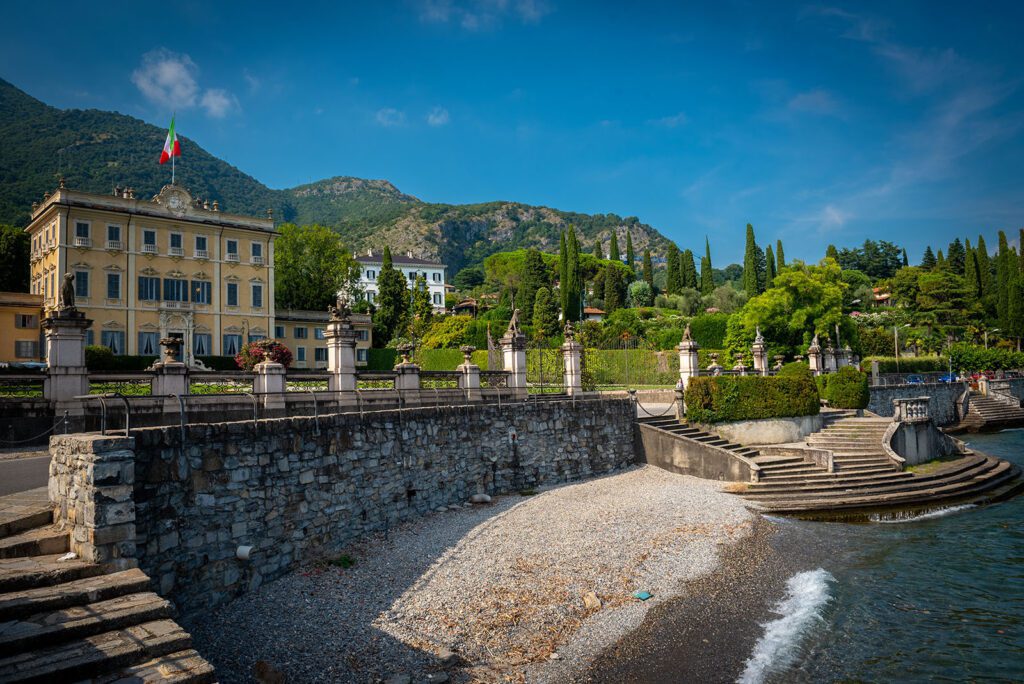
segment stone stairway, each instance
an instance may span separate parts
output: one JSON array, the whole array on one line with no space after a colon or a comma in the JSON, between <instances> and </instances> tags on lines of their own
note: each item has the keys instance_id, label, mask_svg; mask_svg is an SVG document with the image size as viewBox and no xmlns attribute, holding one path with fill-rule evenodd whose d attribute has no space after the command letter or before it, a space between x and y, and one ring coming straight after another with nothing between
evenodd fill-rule
<instances>
[{"instance_id":1,"label":"stone stairway","mask_svg":"<svg viewBox=\"0 0 1024 684\"><path fill-rule=\"evenodd\" d=\"M30 495L3 498L17 503L0 507L0 682L58 682L200 684L216 681L213 667L191 648L191 637L173 619L174 605L149 590L150 579L138 568L108 573L100 566L76 559L60 560L69 548L68 534L52 526L50 507L37 496L35 505L25 504Z\"/></svg>"},{"instance_id":2,"label":"stone stairway","mask_svg":"<svg viewBox=\"0 0 1024 684\"><path fill-rule=\"evenodd\" d=\"M958 427L965 430L975 431L989 429L999 429L1007 427L1024 425L1024 410L1019 406L1015 407L1007 403L972 390L970 396L968 413Z\"/></svg>"},{"instance_id":3,"label":"stone stairway","mask_svg":"<svg viewBox=\"0 0 1024 684\"><path fill-rule=\"evenodd\" d=\"M817 517L856 517L855 513L873 509L930 507L960 501L988 501L1011 495L1024 486L1018 467L1006 461L978 454L967 454L925 474L904 471L887 456L882 446L883 437L891 422L887 419L842 416L829 422L824 429L809 436L806 442L809 447L829 450L833 453L834 472L797 457L789 457L785 462L763 463L760 481L749 485L743 495L759 503L765 510L776 513L807 514Z\"/></svg>"},{"instance_id":4,"label":"stone stairway","mask_svg":"<svg viewBox=\"0 0 1024 684\"><path fill-rule=\"evenodd\" d=\"M722 448L731 451L740 456L755 460L759 453L757 449L730 442L716 434L707 432L680 422L677 418L670 416L663 417L649 417L639 418L638 422L669 432L679 437Z\"/></svg>"}]
</instances>

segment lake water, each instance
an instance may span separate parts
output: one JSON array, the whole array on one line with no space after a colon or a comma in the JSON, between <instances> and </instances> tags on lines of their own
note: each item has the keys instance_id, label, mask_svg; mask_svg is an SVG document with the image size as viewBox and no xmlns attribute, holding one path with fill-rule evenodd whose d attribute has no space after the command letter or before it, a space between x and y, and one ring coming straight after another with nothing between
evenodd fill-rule
<instances>
[{"instance_id":1,"label":"lake water","mask_svg":"<svg viewBox=\"0 0 1024 684\"><path fill-rule=\"evenodd\" d=\"M961 507L931 513L918 519L888 523L850 524L780 520L779 550L802 557L788 584L746 665L741 682L809 682L1024 681L1024 495L1009 501L985 507ZM974 449L1024 465L1024 429L970 436L965 440Z\"/></svg>"}]
</instances>

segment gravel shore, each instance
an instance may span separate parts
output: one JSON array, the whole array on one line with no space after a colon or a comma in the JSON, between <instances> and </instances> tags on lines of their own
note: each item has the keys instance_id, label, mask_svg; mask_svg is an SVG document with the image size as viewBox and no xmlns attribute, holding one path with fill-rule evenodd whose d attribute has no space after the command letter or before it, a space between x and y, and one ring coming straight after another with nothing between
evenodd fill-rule
<instances>
[{"instance_id":1,"label":"gravel shore","mask_svg":"<svg viewBox=\"0 0 1024 684\"><path fill-rule=\"evenodd\" d=\"M222 608L184 620L193 633L196 648L216 666L221 682L251 681L254 663L264 660L294 682L378 682L398 675L397 681L564 681L583 671L596 655L642 624L646 612L678 595L689 581L714 571L723 546L749 536L755 519L739 497L721 492L721 485L644 466L586 482L545 489L534 495L497 497L491 504L434 514L391 531L387 538L369 538L333 558L356 561L349 569L328 562L312 564ZM632 597L634 591L648 591L654 596L644 603Z\"/></svg>"}]
</instances>

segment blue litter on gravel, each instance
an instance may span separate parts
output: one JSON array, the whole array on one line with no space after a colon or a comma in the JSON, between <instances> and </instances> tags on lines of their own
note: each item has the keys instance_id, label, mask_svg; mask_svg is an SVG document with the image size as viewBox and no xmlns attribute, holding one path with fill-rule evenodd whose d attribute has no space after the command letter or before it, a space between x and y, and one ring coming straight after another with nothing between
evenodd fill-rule
<instances>
[{"instance_id":1,"label":"blue litter on gravel","mask_svg":"<svg viewBox=\"0 0 1024 684\"><path fill-rule=\"evenodd\" d=\"M642 601L645 601L653 597L652 593L645 591L638 591L633 593L633 597L634 597Z\"/></svg>"}]
</instances>

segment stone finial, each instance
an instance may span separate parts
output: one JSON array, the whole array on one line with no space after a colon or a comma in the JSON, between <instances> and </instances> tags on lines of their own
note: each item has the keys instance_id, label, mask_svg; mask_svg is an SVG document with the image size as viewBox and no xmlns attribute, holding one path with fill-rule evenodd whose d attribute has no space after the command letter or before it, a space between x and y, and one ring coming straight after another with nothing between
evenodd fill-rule
<instances>
[{"instance_id":1,"label":"stone finial","mask_svg":"<svg viewBox=\"0 0 1024 684\"><path fill-rule=\"evenodd\" d=\"M520 309L516 308L513 313L506 331L506 334L518 334L521 332L519 324Z\"/></svg>"},{"instance_id":2,"label":"stone finial","mask_svg":"<svg viewBox=\"0 0 1024 684\"><path fill-rule=\"evenodd\" d=\"M267 211L267 218L273 220L273 208L268 208Z\"/></svg>"},{"instance_id":3,"label":"stone finial","mask_svg":"<svg viewBox=\"0 0 1024 684\"><path fill-rule=\"evenodd\" d=\"M219 203L217 200L213 200L212 210L216 212L219 212Z\"/></svg>"},{"instance_id":4,"label":"stone finial","mask_svg":"<svg viewBox=\"0 0 1024 684\"><path fill-rule=\"evenodd\" d=\"M59 179L58 184L58 188L61 189L65 189L65 179L62 175Z\"/></svg>"},{"instance_id":5,"label":"stone finial","mask_svg":"<svg viewBox=\"0 0 1024 684\"><path fill-rule=\"evenodd\" d=\"M575 337L576 333L571 321L567 321L564 327L564 340L567 342L575 341Z\"/></svg>"},{"instance_id":6,"label":"stone finial","mask_svg":"<svg viewBox=\"0 0 1024 684\"><path fill-rule=\"evenodd\" d=\"M683 332L682 341L687 342L692 341L692 336L691 325L688 321Z\"/></svg>"},{"instance_id":7,"label":"stone finial","mask_svg":"<svg viewBox=\"0 0 1024 684\"><path fill-rule=\"evenodd\" d=\"M50 195L50 193L48 192L44 192L43 197L44 202L49 199Z\"/></svg>"},{"instance_id":8,"label":"stone finial","mask_svg":"<svg viewBox=\"0 0 1024 684\"><path fill-rule=\"evenodd\" d=\"M396 349L402 357L402 363L405 364L411 363L410 357L415 347L410 343L402 343L397 346Z\"/></svg>"},{"instance_id":9,"label":"stone finial","mask_svg":"<svg viewBox=\"0 0 1024 684\"><path fill-rule=\"evenodd\" d=\"M32 205L32 211L34 212L38 209L39 205L39 203L37 202L33 202Z\"/></svg>"},{"instance_id":10,"label":"stone finial","mask_svg":"<svg viewBox=\"0 0 1024 684\"><path fill-rule=\"evenodd\" d=\"M820 353L821 349L819 337L816 333L808 350L809 353Z\"/></svg>"},{"instance_id":11,"label":"stone finial","mask_svg":"<svg viewBox=\"0 0 1024 684\"><path fill-rule=\"evenodd\" d=\"M164 358L164 363L172 363L176 362L176 358L179 354L182 344L182 339L175 337L160 338L159 343L163 350Z\"/></svg>"},{"instance_id":12,"label":"stone finial","mask_svg":"<svg viewBox=\"0 0 1024 684\"><path fill-rule=\"evenodd\" d=\"M75 275L69 272L64 274L63 281L59 294L58 307L58 311L65 312L73 312L77 310L75 304L75 290L74 283Z\"/></svg>"},{"instance_id":13,"label":"stone finial","mask_svg":"<svg viewBox=\"0 0 1024 684\"><path fill-rule=\"evenodd\" d=\"M468 365L472 363L472 358L471 360L472 353L476 351L476 347L471 345L464 345L459 347L464 356L464 362Z\"/></svg>"},{"instance_id":14,"label":"stone finial","mask_svg":"<svg viewBox=\"0 0 1024 684\"><path fill-rule=\"evenodd\" d=\"M347 322L350 320L351 310L348 299L344 294L339 294L335 305L328 307L331 322L337 322L342 321Z\"/></svg>"},{"instance_id":15,"label":"stone finial","mask_svg":"<svg viewBox=\"0 0 1024 684\"><path fill-rule=\"evenodd\" d=\"M756 328L756 334L754 342L756 344L764 344L765 342L764 338L760 330L759 325Z\"/></svg>"}]
</instances>

